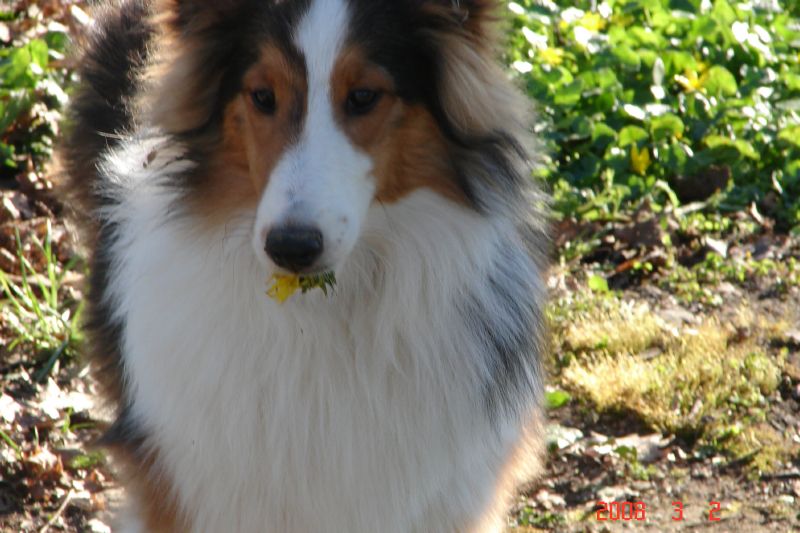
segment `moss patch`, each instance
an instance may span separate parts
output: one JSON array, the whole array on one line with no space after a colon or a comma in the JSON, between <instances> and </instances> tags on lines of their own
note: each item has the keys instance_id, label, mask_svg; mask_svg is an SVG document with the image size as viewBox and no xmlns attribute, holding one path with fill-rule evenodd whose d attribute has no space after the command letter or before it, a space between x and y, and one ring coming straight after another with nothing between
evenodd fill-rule
<instances>
[{"instance_id":1,"label":"moss patch","mask_svg":"<svg viewBox=\"0 0 800 533\"><path fill-rule=\"evenodd\" d=\"M783 354L769 352L764 346L786 326L756 318L747 308L740 309L733 318L706 317L694 327L676 327L668 323L646 305L621 302L612 297L595 295L558 301L551 315L557 356L552 366L558 383L600 414L632 413L653 428L667 434L675 434L697 444L699 450L726 455L730 460L746 462L758 471L769 471L786 458L793 446L766 422L767 399L777 391L785 361Z\"/></svg>"}]
</instances>

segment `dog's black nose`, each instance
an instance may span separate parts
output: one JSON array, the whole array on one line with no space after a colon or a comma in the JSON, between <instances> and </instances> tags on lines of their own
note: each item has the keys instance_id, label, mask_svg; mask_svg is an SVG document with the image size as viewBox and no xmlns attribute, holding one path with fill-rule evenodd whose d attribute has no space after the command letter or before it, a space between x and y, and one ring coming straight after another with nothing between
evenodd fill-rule
<instances>
[{"instance_id":1,"label":"dog's black nose","mask_svg":"<svg viewBox=\"0 0 800 533\"><path fill-rule=\"evenodd\" d=\"M323 236L321 231L313 227L291 226L284 226L271 229L267 236L265 250L271 259L279 266L294 272L299 272L309 267L319 258L323 251Z\"/></svg>"}]
</instances>

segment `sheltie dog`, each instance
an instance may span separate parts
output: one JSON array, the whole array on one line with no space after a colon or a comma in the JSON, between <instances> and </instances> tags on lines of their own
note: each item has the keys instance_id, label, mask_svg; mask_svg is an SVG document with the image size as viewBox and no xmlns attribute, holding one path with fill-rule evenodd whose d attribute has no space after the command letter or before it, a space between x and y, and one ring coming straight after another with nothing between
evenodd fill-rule
<instances>
[{"instance_id":1,"label":"sheltie dog","mask_svg":"<svg viewBox=\"0 0 800 533\"><path fill-rule=\"evenodd\" d=\"M547 261L546 201L530 178L537 148L531 143L528 105L495 61L501 2L482 0L123 0L100 12L82 60L62 154L75 211L86 227L92 252L87 328L94 367L118 411L102 442L124 466L130 502L118 530L129 532L480 532L501 530L516 484L535 469L542 437L543 272ZM296 294L283 304L266 297L267 281L274 274L310 276L335 272L334 289Z\"/></svg>"}]
</instances>

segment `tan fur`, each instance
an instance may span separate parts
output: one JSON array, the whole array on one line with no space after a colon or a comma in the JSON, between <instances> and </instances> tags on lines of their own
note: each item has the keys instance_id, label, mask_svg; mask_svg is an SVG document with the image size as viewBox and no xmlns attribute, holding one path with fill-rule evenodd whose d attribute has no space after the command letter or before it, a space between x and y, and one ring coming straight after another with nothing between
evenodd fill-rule
<instances>
[{"instance_id":1,"label":"tan fur","mask_svg":"<svg viewBox=\"0 0 800 533\"><path fill-rule=\"evenodd\" d=\"M454 201L466 204L467 200L456 182L455 173L447 153L447 147L431 115L421 106L407 107L393 134L382 143L368 149L375 162L375 173L379 181L376 200L386 203L396 202L418 188L429 188Z\"/></svg>"},{"instance_id":2,"label":"tan fur","mask_svg":"<svg viewBox=\"0 0 800 533\"><path fill-rule=\"evenodd\" d=\"M305 108L307 88L304 76L293 66L276 46L265 44L258 62L244 75L242 92L226 107L222 132L222 145L214 155L205 179L193 197L196 207L204 214L211 225L224 220L232 213L243 208L254 208L267 185L269 176L285 150L299 135ZM260 89L270 89L274 91L277 104L276 113L272 115L265 114L256 108L251 97L252 92Z\"/></svg>"},{"instance_id":3,"label":"tan fur","mask_svg":"<svg viewBox=\"0 0 800 533\"><path fill-rule=\"evenodd\" d=\"M208 79L207 60L212 44L197 34L212 26L236 8L239 3L235 0L218 0L201 9L195 9L189 21L183 26L180 20L181 4L189 4L178 0L155 0L153 22L159 34L155 40L154 59L143 76L146 86L139 104L149 122L162 127L165 132L172 134L182 133L200 127L209 119L221 80L219 73Z\"/></svg>"},{"instance_id":4,"label":"tan fur","mask_svg":"<svg viewBox=\"0 0 800 533\"><path fill-rule=\"evenodd\" d=\"M503 470L495 486L495 500L496 504L494 512L489 514L498 518L498 522L503 522L502 518L506 516L520 487L524 484L529 484L541 475L544 451L542 435L546 433L542 414L538 411L530 413L522 430L522 435L518 440L514 449L510 451Z\"/></svg>"},{"instance_id":5,"label":"tan fur","mask_svg":"<svg viewBox=\"0 0 800 533\"><path fill-rule=\"evenodd\" d=\"M467 202L457 184L444 139L430 113L421 106L407 106L395 95L393 79L383 69L368 62L360 49L353 47L342 54L336 65L331 82L333 99L339 124L354 144L370 155L375 164L374 173L378 182L376 200L385 203L396 202L417 189L427 187L455 201ZM278 48L272 45L265 45L259 61L245 74L242 93L226 107L223 131L223 144L214 158L206 178L193 197L195 205L212 225L223 220L238 209L254 207L267 184L269 175L283 153L300 133L308 91L304 75L296 69ZM349 117L345 112L345 102L350 91L361 88L380 91L382 96L374 109L367 116ZM274 116L265 115L254 107L250 96L251 92L261 88L271 88L276 94L277 111Z\"/></svg>"},{"instance_id":6,"label":"tan fur","mask_svg":"<svg viewBox=\"0 0 800 533\"><path fill-rule=\"evenodd\" d=\"M374 162L374 174L377 180L376 200L385 203L396 202L417 189L426 187L456 201L464 202L465 198L457 185L454 172L448 156L446 143L433 118L422 106L410 106L403 103L394 93L394 83L389 74L382 69L368 62L360 48L352 47L342 54L334 70L332 84L335 106L339 110L337 119L345 132L354 144L369 154ZM375 108L366 116L348 117L344 111L344 104L350 91L356 89L380 90L382 96Z\"/></svg>"},{"instance_id":7,"label":"tan fur","mask_svg":"<svg viewBox=\"0 0 800 533\"><path fill-rule=\"evenodd\" d=\"M158 458L155 451L151 452L144 458L137 457L143 451L129 449L122 446L116 446L112 449L115 458L123 463L121 471L130 500L134 506L132 510L142 523L143 531L150 533L179 533L191 531L191 521L180 513L173 489L165 471L158 467Z\"/></svg>"},{"instance_id":8,"label":"tan fur","mask_svg":"<svg viewBox=\"0 0 800 533\"><path fill-rule=\"evenodd\" d=\"M196 129L205 123L210 116L220 79L218 75L209 83L199 79L195 74L203 65L203 56L192 49L201 46L196 41L188 39L180 39L170 34L165 34L160 38L155 60L144 74L145 83L148 87L142 94L140 105L150 122L159 126L167 133L176 134Z\"/></svg>"},{"instance_id":9,"label":"tan fur","mask_svg":"<svg viewBox=\"0 0 800 533\"><path fill-rule=\"evenodd\" d=\"M260 61L245 74L240 102L243 102L243 113L246 118L243 133L252 184L260 193L266 185L269 174L286 147L300 135L306 107L307 83L303 73L299 72L276 46L267 45L262 51ZM252 92L263 88L268 88L274 91L277 104L275 116L269 116L256 109L250 96Z\"/></svg>"},{"instance_id":10,"label":"tan fur","mask_svg":"<svg viewBox=\"0 0 800 533\"><path fill-rule=\"evenodd\" d=\"M441 53L444 76L440 92L446 113L459 129L473 135L490 134L500 130L516 134L527 131L531 124L530 105L521 92L513 86L497 60L500 53L495 47L503 42L500 20L497 16L503 6L496 0L469 0L460 2L454 12L454 5L428 5L425 9L431 15L451 22L442 25L448 30L434 32L431 36ZM454 29L454 18L459 19Z\"/></svg>"},{"instance_id":11,"label":"tan fur","mask_svg":"<svg viewBox=\"0 0 800 533\"><path fill-rule=\"evenodd\" d=\"M443 61L445 72L443 103L448 116L464 131L472 133L491 133L497 131L520 128L524 129L529 122L529 116L525 111L530 106L509 83L505 74L486 53L472 48L469 42L455 36L441 36L437 38L442 41ZM495 105L502 101L505 105Z\"/></svg>"},{"instance_id":12,"label":"tan fur","mask_svg":"<svg viewBox=\"0 0 800 533\"><path fill-rule=\"evenodd\" d=\"M402 113L402 105L394 93L394 82L389 74L383 69L368 62L359 48L351 47L341 54L333 70L331 82L332 95L338 122L356 146L366 148L387 135ZM345 105L349 92L356 89L368 89L383 93L376 107L367 115L355 117L348 117L345 112Z\"/></svg>"}]
</instances>

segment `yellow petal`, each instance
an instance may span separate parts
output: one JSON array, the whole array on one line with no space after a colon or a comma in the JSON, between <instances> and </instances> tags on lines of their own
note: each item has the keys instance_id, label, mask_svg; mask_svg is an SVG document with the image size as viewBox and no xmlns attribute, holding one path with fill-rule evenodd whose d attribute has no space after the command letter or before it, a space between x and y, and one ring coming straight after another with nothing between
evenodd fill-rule
<instances>
[{"instance_id":1,"label":"yellow petal","mask_svg":"<svg viewBox=\"0 0 800 533\"><path fill-rule=\"evenodd\" d=\"M564 51L560 48L556 48L548 47L540 51L540 56L545 63L549 64L554 66L563 63L564 55Z\"/></svg>"},{"instance_id":2,"label":"yellow petal","mask_svg":"<svg viewBox=\"0 0 800 533\"><path fill-rule=\"evenodd\" d=\"M676 75L675 80L683 87L685 92L702 91L704 84L709 76L706 72L699 76L697 71L686 69L684 76Z\"/></svg>"},{"instance_id":3,"label":"yellow petal","mask_svg":"<svg viewBox=\"0 0 800 533\"><path fill-rule=\"evenodd\" d=\"M605 28L606 22L599 14L590 12L585 14L578 22L578 24L588 30L596 33L600 31Z\"/></svg>"},{"instance_id":4,"label":"yellow petal","mask_svg":"<svg viewBox=\"0 0 800 533\"><path fill-rule=\"evenodd\" d=\"M292 296L296 291L300 289L300 278L295 275L285 275L275 274L270 279L271 284L267 291L267 295L282 304Z\"/></svg>"},{"instance_id":5,"label":"yellow petal","mask_svg":"<svg viewBox=\"0 0 800 533\"><path fill-rule=\"evenodd\" d=\"M648 149L644 148L640 151L635 144L631 149L631 160L630 164L633 171L641 175L644 175L651 164L650 154Z\"/></svg>"}]
</instances>

